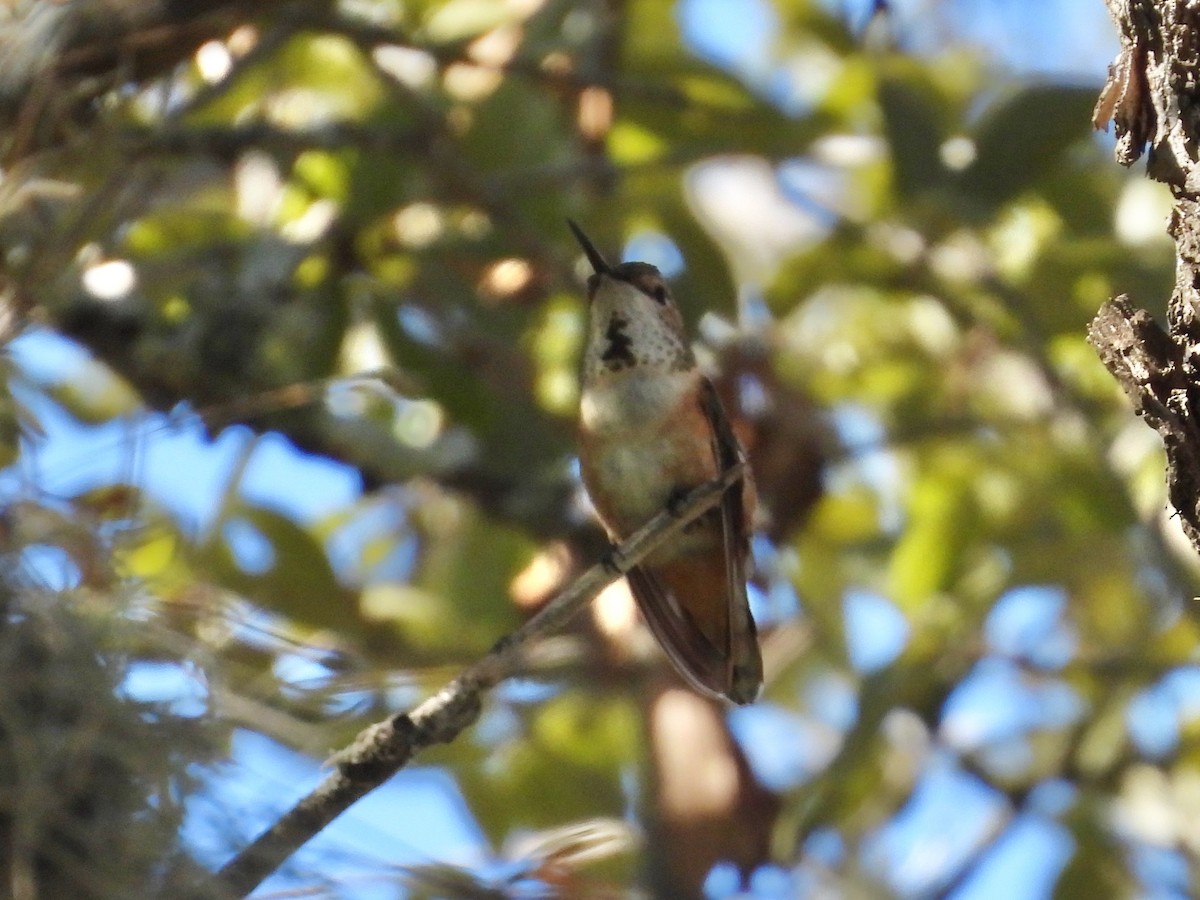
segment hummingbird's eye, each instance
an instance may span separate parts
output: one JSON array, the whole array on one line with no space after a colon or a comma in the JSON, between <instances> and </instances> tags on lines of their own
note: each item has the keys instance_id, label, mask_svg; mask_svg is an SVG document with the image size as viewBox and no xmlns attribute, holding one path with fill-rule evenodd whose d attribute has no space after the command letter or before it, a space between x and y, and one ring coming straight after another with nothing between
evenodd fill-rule
<instances>
[{"instance_id":1,"label":"hummingbird's eye","mask_svg":"<svg viewBox=\"0 0 1200 900\"><path fill-rule=\"evenodd\" d=\"M668 297L667 289L664 284L659 283L653 286L651 294L652 296L659 304L664 305L667 303Z\"/></svg>"}]
</instances>

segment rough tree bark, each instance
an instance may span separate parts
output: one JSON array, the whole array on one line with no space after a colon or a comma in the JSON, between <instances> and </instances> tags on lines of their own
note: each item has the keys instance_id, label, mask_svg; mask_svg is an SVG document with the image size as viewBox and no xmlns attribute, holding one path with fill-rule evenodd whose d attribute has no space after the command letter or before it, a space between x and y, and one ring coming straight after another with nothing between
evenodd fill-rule
<instances>
[{"instance_id":1,"label":"rough tree bark","mask_svg":"<svg viewBox=\"0 0 1200 900\"><path fill-rule=\"evenodd\" d=\"M1200 160L1200 0L1106 0L1123 44L1096 107L1095 124L1099 129L1115 122L1118 161L1129 167L1146 152L1148 175L1170 187L1176 199L1168 230L1177 247L1175 287L1168 305L1168 322L1166 330L1122 295L1103 305L1089 328L1089 339L1138 412L1160 435L1167 454L1168 495L1194 548L1200 553Z\"/></svg>"}]
</instances>

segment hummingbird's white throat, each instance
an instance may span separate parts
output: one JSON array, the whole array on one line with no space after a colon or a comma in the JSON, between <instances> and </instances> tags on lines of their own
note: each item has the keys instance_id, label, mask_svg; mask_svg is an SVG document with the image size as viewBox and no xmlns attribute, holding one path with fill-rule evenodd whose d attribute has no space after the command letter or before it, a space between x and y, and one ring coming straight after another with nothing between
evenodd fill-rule
<instances>
[{"instance_id":1,"label":"hummingbird's white throat","mask_svg":"<svg viewBox=\"0 0 1200 900\"><path fill-rule=\"evenodd\" d=\"M677 312L672 306L649 296L627 281L602 275L592 295L589 313L589 336L584 367L584 380L590 381L621 373L630 369L645 367L658 371L679 371L690 369L694 364L690 351L682 335Z\"/></svg>"},{"instance_id":2,"label":"hummingbird's white throat","mask_svg":"<svg viewBox=\"0 0 1200 900\"><path fill-rule=\"evenodd\" d=\"M593 291L589 313L589 336L584 363L581 417L583 427L592 433L628 436L661 423L682 403L695 394L699 372L683 336L678 311L669 303L652 298L628 282L603 275ZM647 447L650 455L662 455L660 446ZM637 447L626 447L627 452L637 455Z\"/></svg>"}]
</instances>

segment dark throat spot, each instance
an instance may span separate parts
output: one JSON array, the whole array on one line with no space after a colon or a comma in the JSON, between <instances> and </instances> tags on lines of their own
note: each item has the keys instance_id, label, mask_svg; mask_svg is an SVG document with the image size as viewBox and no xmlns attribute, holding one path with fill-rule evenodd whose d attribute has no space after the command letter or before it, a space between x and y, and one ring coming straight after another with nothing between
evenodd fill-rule
<instances>
[{"instance_id":1,"label":"dark throat spot","mask_svg":"<svg viewBox=\"0 0 1200 900\"><path fill-rule=\"evenodd\" d=\"M626 332L629 321L618 314L614 313L610 317L609 323L604 336L608 342L607 346L601 357L602 361L609 363L611 368L619 369L627 365L632 366L637 362L631 350L632 340Z\"/></svg>"}]
</instances>

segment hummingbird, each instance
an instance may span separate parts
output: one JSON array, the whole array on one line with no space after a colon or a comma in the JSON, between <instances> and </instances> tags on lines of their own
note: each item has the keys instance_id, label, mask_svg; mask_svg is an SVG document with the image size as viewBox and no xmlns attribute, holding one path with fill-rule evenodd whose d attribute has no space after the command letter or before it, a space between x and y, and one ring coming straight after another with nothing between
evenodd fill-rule
<instances>
[{"instance_id":1,"label":"hummingbird","mask_svg":"<svg viewBox=\"0 0 1200 900\"><path fill-rule=\"evenodd\" d=\"M660 270L642 261L610 266L577 224L567 221L594 271L587 281L589 320L582 379L579 449L582 479L603 526L615 542L627 537L663 509L744 458L713 385L699 368L685 334L683 320ZM750 524L756 498L748 469L745 478L729 487L720 504L627 573L628 584L644 619L680 675L701 694L747 705L757 698L762 683L761 655L747 597L746 578Z\"/></svg>"}]
</instances>

